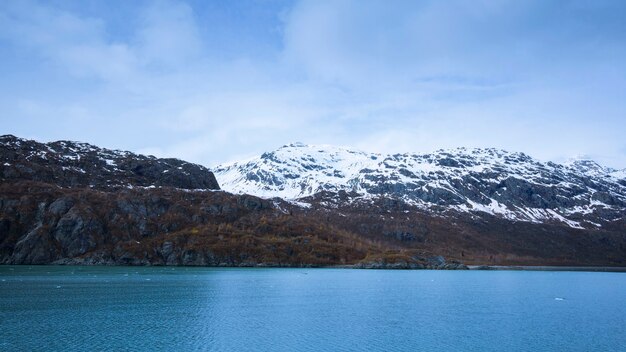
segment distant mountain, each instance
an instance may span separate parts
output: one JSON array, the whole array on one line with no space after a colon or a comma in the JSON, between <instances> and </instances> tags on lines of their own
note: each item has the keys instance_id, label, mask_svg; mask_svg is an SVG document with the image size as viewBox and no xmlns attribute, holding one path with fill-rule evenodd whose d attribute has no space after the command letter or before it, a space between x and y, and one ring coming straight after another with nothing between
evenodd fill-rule
<instances>
[{"instance_id":1,"label":"distant mountain","mask_svg":"<svg viewBox=\"0 0 626 352\"><path fill-rule=\"evenodd\" d=\"M0 136L0 180L27 180L52 183L65 187L89 187L97 189L144 187L174 187L184 189L220 189L212 172L202 166L175 159L159 159L152 156L137 155L131 152L105 149L84 143L68 141L59 141L45 144L8 135Z\"/></svg>"},{"instance_id":2,"label":"distant mountain","mask_svg":"<svg viewBox=\"0 0 626 352\"><path fill-rule=\"evenodd\" d=\"M363 152L346 148L323 145L317 146L298 143L285 146L252 159L216 167L214 171L223 188L229 192L250 194L262 197L279 197L307 202L315 199L314 195L324 191L328 200L328 193L348 192L352 194L349 201L371 202L379 198L396 200L423 211L438 214L457 212L494 215L507 220L540 223L561 223L574 228L597 228L626 216L626 172L605 168L590 160L576 160L566 165L539 162L526 154L495 149L477 149L461 148L449 150L440 150L430 154L407 153L386 155ZM337 203L330 202L329 207Z\"/></svg>"}]
</instances>

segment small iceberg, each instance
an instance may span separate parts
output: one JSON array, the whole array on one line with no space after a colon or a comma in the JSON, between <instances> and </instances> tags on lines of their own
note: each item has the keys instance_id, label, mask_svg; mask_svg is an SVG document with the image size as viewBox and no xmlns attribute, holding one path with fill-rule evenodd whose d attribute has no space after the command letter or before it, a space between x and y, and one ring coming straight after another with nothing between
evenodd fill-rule
<instances>
[{"instance_id":1,"label":"small iceberg","mask_svg":"<svg viewBox=\"0 0 626 352\"><path fill-rule=\"evenodd\" d=\"M562 301L566 299L559 297L555 297L554 300L558 301Z\"/></svg>"},{"instance_id":2,"label":"small iceberg","mask_svg":"<svg viewBox=\"0 0 626 352\"><path fill-rule=\"evenodd\" d=\"M56 288L58 289L62 287L61 285L57 285Z\"/></svg>"}]
</instances>

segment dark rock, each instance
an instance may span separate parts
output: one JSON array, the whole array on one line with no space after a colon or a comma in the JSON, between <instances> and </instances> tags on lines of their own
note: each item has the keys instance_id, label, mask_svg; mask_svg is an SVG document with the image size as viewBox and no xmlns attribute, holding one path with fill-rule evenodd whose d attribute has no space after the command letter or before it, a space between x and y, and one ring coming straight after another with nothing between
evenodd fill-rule
<instances>
[{"instance_id":1,"label":"dark rock","mask_svg":"<svg viewBox=\"0 0 626 352\"><path fill-rule=\"evenodd\" d=\"M389 231L382 234L386 237L387 237L395 239L399 241L413 241L417 239L417 238L413 233L404 231Z\"/></svg>"},{"instance_id":2,"label":"dark rock","mask_svg":"<svg viewBox=\"0 0 626 352\"><path fill-rule=\"evenodd\" d=\"M102 238L104 232L101 224L91 217L86 221L77 209L73 208L60 219L55 227L50 232L52 236L63 248L66 256L72 257L81 255L95 248L97 244L96 238Z\"/></svg>"},{"instance_id":3,"label":"dark rock","mask_svg":"<svg viewBox=\"0 0 626 352\"><path fill-rule=\"evenodd\" d=\"M446 265L446 261L444 257L440 256L435 256L433 257L427 258L427 262L429 266L436 267L442 267L442 266Z\"/></svg>"},{"instance_id":4,"label":"dark rock","mask_svg":"<svg viewBox=\"0 0 626 352\"><path fill-rule=\"evenodd\" d=\"M58 199L51 203L48 209L49 212L55 215L61 215L67 213L70 209L73 206L74 202L73 200L67 197L63 197Z\"/></svg>"},{"instance_id":5,"label":"dark rock","mask_svg":"<svg viewBox=\"0 0 626 352\"><path fill-rule=\"evenodd\" d=\"M256 197L244 195L238 198L238 205L244 207L245 209L252 210L261 210L270 208L270 203L266 201Z\"/></svg>"}]
</instances>

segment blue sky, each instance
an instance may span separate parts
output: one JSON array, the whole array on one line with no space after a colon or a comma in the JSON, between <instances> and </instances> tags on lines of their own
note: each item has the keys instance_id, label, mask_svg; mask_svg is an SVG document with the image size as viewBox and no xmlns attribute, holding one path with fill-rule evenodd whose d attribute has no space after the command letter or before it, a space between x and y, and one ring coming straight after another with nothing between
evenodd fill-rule
<instances>
[{"instance_id":1,"label":"blue sky","mask_svg":"<svg viewBox=\"0 0 626 352\"><path fill-rule=\"evenodd\" d=\"M191 1L45 1L9 0L0 3L0 132L46 141L62 139L79 140L106 147L179 158L210 165L253 155L293 142L343 145L376 152L423 152L452 147L495 147L527 153L542 160L563 161L570 157L589 156L608 166L626 169L626 1L480 1Z\"/></svg>"}]
</instances>

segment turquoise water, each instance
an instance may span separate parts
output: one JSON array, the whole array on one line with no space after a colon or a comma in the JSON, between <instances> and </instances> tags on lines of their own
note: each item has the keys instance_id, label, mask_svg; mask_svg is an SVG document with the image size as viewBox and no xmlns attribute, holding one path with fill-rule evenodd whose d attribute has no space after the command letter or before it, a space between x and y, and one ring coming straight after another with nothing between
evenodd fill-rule
<instances>
[{"instance_id":1,"label":"turquoise water","mask_svg":"<svg viewBox=\"0 0 626 352\"><path fill-rule=\"evenodd\" d=\"M567 351L626 351L626 273L488 271L402 271L327 269L234 269L143 267L106 267L0 266L0 351L67 351L121 350L144 351L168 350L191 351Z\"/></svg>"}]
</instances>

